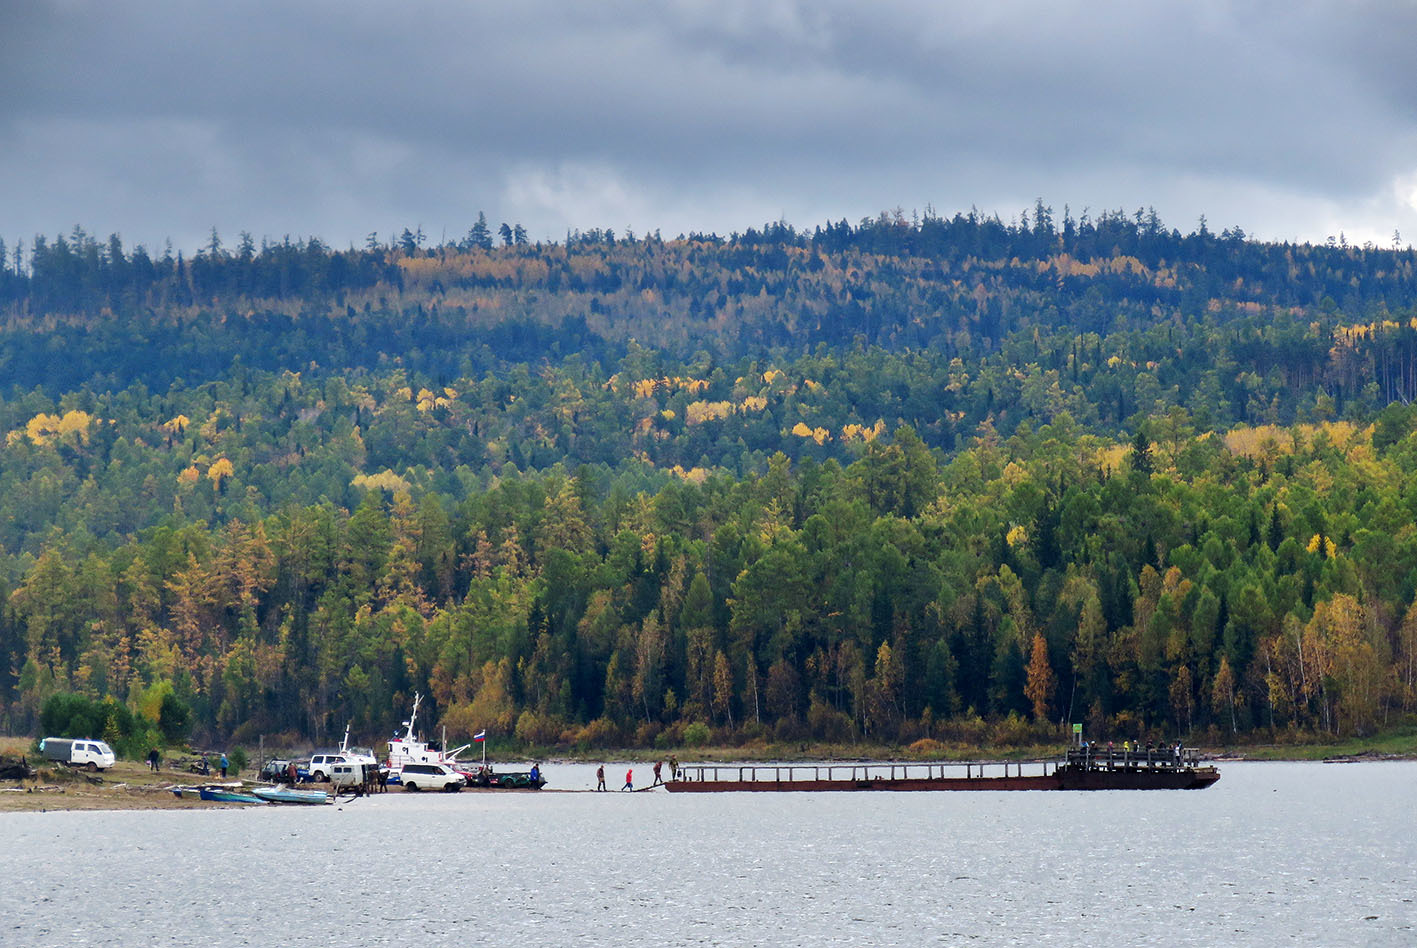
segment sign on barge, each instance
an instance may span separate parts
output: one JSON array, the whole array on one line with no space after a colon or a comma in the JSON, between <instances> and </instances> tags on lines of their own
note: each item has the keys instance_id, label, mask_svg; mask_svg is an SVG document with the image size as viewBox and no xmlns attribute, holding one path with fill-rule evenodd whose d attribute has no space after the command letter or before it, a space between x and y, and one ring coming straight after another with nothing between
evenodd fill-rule
<instances>
[{"instance_id":1,"label":"sign on barge","mask_svg":"<svg viewBox=\"0 0 1417 948\"><path fill-rule=\"evenodd\" d=\"M1216 767L1201 764L1195 749L1115 752L1073 749L1062 760L1037 762L742 765L680 765L676 776L664 786L671 792L820 791L1108 790L1205 789L1220 779Z\"/></svg>"}]
</instances>

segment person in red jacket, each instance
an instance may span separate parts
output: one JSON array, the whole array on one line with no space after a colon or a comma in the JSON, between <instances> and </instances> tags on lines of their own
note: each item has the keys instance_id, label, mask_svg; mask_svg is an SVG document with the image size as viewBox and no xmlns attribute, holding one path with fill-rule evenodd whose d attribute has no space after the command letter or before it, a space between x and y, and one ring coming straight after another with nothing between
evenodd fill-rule
<instances>
[{"instance_id":1,"label":"person in red jacket","mask_svg":"<svg viewBox=\"0 0 1417 948\"><path fill-rule=\"evenodd\" d=\"M633 782L632 784L633 768L627 770L625 785L622 787L622 791L628 790L633 791Z\"/></svg>"}]
</instances>

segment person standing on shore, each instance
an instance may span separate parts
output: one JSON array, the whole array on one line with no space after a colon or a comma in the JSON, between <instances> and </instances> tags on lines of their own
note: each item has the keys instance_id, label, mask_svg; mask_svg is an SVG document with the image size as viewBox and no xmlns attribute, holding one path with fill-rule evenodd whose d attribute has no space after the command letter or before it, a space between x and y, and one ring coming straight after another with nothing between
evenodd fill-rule
<instances>
[{"instance_id":1,"label":"person standing on shore","mask_svg":"<svg viewBox=\"0 0 1417 948\"><path fill-rule=\"evenodd\" d=\"M596 773L598 784L596 788L597 791L606 791L607 787L605 781L605 776L604 765L602 764L598 766Z\"/></svg>"},{"instance_id":2,"label":"person standing on shore","mask_svg":"<svg viewBox=\"0 0 1417 948\"><path fill-rule=\"evenodd\" d=\"M152 748L147 758L150 769L154 772L158 771L160 766L160 757L159 752L156 748Z\"/></svg>"},{"instance_id":3,"label":"person standing on shore","mask_svg":"<svg viewBox=\"0 0 1417 948\"><path fill-rule=\"evenodd\" d=\"M220 759L221 778L226 779L229 766L229 760L225 753L223 753Z\"/></svg>"}]
</instances>

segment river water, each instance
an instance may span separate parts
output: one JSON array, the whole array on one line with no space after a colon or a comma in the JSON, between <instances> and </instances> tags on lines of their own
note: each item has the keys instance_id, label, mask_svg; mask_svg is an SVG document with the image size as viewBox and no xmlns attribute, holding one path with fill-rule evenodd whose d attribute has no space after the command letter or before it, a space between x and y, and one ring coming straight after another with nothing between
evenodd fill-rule
<instances>
[{"instance_id":1,"label":"river water","mask_svg":"<svg viewBox=\"0 0 1417 948\"><path fill-rule=\"evenodd\" d=\"M738 794L598 793L389 794L328 807L0 814L0 946L129 946L482 945L811 945L1417 945L1417 763L1348 764L1241 763L1221 765L1222 781L1207 791ZM594 785L593 767L552 765L546 769L553 788L584 789ZM606 769L612 789L625 782L622 765Z\"/></svg>"}]
</instances>

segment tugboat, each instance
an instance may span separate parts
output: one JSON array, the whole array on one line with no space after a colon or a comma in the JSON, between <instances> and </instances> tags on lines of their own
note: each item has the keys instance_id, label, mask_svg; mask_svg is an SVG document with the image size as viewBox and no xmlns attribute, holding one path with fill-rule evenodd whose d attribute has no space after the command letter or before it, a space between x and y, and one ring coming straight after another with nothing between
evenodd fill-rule
<instances>
[{"instance_id":1,"label":"tugboat","mask_svg":"<svg viewBox=\"0 0 1417 948\"><path fill-rule=\"evenodd\" d=\"M420 739L416 730L416 718L422 696L416 692L411 717L402 723L405 730L402 737L396 736L387 743L388 753L386 762L389 782L398 784L403 767L410 763L439 763L448 765L466 776L470 771L468 764L457 760L457 755L470 745L465 744L449 752L443 750L440 744L427 742Z\"/></svg>"},{"instance_id":2,"label":"tugboat","mask_svg":"<svg viewBox=\"0 0 1417 948\"><path fill-rule=\"evenodd\" d=\"M444 764L461 775L469 788L510 789L540 789L547 783L537 764L525 772L495 772L486 762L485 757L480 765L475 762L460 760L457 756L471 745L465 744L446 752L440 743L421 741L416 730L416 717L422 697L416 693L412 712L408 721L402 722L404 732L402 737L396 736L388 742L387 766L389 784L402 783L402 770L409 764ZM485 739L485 731L474 736L479 742Z\"/></svg>"}]
</instances>

